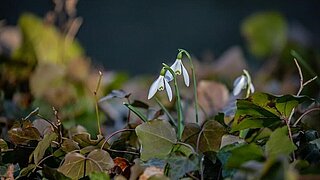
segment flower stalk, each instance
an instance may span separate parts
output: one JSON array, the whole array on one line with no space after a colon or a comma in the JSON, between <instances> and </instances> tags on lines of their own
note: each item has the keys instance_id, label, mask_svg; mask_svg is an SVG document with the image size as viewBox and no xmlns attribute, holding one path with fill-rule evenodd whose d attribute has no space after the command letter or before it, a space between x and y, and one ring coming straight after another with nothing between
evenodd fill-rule
<instances>
[{"instance_id":1,"label":"flower stalk","mask_svg":"<svg viewBox=\"0 0 320 180\"><path fill-rule=\"evenodd\" d=\"M178 113L178 140L181 140L182 136L183 128L184 128L183 121L182 108L180 94L178 86L175 72L167 65L168 64L163 63L162 64L164 68L165 69L170 72L173 77L174 84L175 90L175 91L177 98L176 104Z\"/></svg>"},{"instance_id":2,"label":"flower stalk","mask_svg":"<svg viewBox=\"0 0 320 180\"><path fill-rule=\"evenodd\" d=\"M195 70L192 59L190 55L186 50L182 49L178 49L179 51L178 56L181 56L182 59L182 54L184 53L187 57L189 59L192 76L193 82L194 99L195 102L194 103L195 112L196 122L198 125L199 121L198 108L198 104L197 87L197 83L195 74Z\"/></svg>"}]
</instances>

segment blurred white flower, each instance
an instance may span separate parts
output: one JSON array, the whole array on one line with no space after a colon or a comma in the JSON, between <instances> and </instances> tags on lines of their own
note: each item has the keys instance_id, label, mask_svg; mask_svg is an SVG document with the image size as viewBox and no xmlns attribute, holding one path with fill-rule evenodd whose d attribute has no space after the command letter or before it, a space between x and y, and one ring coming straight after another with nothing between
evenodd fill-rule
<instances>
[{"instance_id":1,"label":"blurred white flower","mask_svg":"<svg viewBox=\"0 0 320 180\"><path fill-rule=\"evenodd\" d=\"M158 78L154 81L149 90L148 99L150 99L154 96L157 91L163 91L165 88L170 102L172 99L172 91L170 86L168 82L168 79L164 77L165 71L164 69L163 69L160 74Z\"/></svg>"},{"instance_id":2,"label":"blurred white flower","mask_svg":"<svg viewBox=\"0 0 320 180\"><path fill-rule=\"evenodd\" d=\"M249 74L246 70L243 70L244 74L235 79L235 80L233 84L234 89L233 90L233 95L236 96L240 93L242 89L247 89L247 95L248 97L249 93L253 93L255 90L255 89L252 83L251 78Z\"/></svg>"},{"instance_id":3,"label":"blurred white flower","mask_svg":"<svg viewBox=\"0 0 320 180\"><path fill-rule=\"evenodd\" d=\"M182 59L181 58L177 58L173 65L170 68L174 71L176 75L180 75L182 74L183 76L185 85L188 87L190 82L188 73L182 62ZM172 74L168 71L167 70L165 77L166 75L166 78L170 81L174 80L173 79L173 78Z\"/></svg>"}]
</instances>

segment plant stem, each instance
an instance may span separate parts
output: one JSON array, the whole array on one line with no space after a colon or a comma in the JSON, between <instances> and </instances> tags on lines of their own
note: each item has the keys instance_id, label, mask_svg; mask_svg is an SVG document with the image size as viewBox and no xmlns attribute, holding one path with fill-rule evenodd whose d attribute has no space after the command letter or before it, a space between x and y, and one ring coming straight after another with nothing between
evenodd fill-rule
<instances>
[{"instance_id":1,"label":"plant stem","mask_svg":"<svg viewBox=\"0 0 320 180\"><path fill-rule=\"evenodd\" d=\"M177 97L177 102L176 102L178 114L178 140L180 141L182 137L183 127L184 129L183 124L182 109L180 95L178 86L177 82L176 75L174 72L167 64L163 63L164 68L167 70L172 74L174 81L175 92Z\"/></svg>"},{"instance_id":2,"label":"plant stem","mask_svg":"<svg viewBox=\"0 0 320 180\"><path fill-rule=\"evenodd\" d=\"M197 87L197 82L195 74L195 70L192 59L190 55L187 51L183 49L179 49L179 50L181 53L185 53L188 58L190 62L191 71L192 75L193 83L194 99L195 102L194 106L195 110L196 122L198 125L199 121L198 108L198 104Z\"/></svg>"},{"instance_id":3,"label":"plant stem","mask_svg":"<svg viewBox=\"0 0 320 180\"><path fill-rule=\"evenodd\" d=\"M173 117L171 115L167 109L156 96L155 99L158 104L161 108L167 115L169 117L169 121L171 125L173 125L176 129L177 127L177 126L175 122Z\"/></svg>"}]
</instances>

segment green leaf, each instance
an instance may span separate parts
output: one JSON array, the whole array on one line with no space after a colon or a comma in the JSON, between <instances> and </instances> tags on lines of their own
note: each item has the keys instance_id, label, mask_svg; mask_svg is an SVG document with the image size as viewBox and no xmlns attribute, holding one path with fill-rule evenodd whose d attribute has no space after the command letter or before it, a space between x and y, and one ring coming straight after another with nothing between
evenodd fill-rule
<instances>
[{"instance_id":1,"label":"green leaf","mask_svg":"<svg viewBox=\"0 0 320 180\"><path fill-rule=\"evenodd\" d=\"M110 179L109 175L105 172L93 172L88 175L90 179L91 180L110 180Z\"/></svg>"},{"instance_id":2,"label":"green leaf","mask_svg":"<svg viewBox=\"0 0 320 180\"><path fill-rule=\"evenodd\" d=\"M296 96L290 95L276 96L265 93L258 92L253 94L253 95L246 99L241 99L237 100L237 109L232 127L231 132L237 131L250 128L275 127L281 123L281 122L289 117L291 112L297 105L306 101L311 101L311 99L305 96Z\"/></svg>"},{"instance_id":3,"label":"green leaf","mask_svg":"<svg viewBox=\"0 0 320 180\"><path fill-rule=\"evenodd\" d=\"M77 134L76 134L71 138L76 142L77 142L80 147L93 146L101 147L103 145L104 141L104 137L100 135L97 136L97 139L91 139L91 135L89 133L85 132ZM106 145L102 148L106 148L105 149L109 147L109 144L107 143L104 144Z\"/></svg>"},{"instance_id":4,"label":"green leaf","mask_svg":"<svg viewBox=\"0 0 320 180\"><path fill-rule=\"evenodd\" d=\"M50 146L51 142L57 138L58 137L56 133L49 133L51 134L46 134L43 139L39 142L36 148L32 154L34 158L34 163L37 164L38 164L41 159L42 159L44 154L45 154L46 149Z\"/></svg>"},{"instance_id":5,"label":"green leaf","mask_svg":"<svg viewBox=\"0 0 320 180\"><path fill-rule=\"evenodd\" d=\"M226 167L231 168L237 168L241 166L244 163L250 160L253 160L260 161L264 159L264 155L262 150L260 146L257 145L252 143L253 144L244 144L232 150L231 149L231 154L227 161L226 166Z\"/></svg>"},{"instance_id":6,"label":"green leaf","mask_svg":"<svg viewBox=\"0 0 320 180\"><path fill-rule=\"evenodd\" d=\"M243 22L241 26L241 33L245 36L248 43L249 49L254 56L263 57L268 56L274 53L281 52L285 45L287 40L287 24L285 19L280 13L274 12L260 12L246 18Z\"/></svg>"},{"instance_id":7,"label":"green leaf","mask_svg":"<svg viewBox=\"0 0 320 180\"><path fill-rule=\"evenodd\" d=\"M288 155L298 148L291 142L291 141L288 135L288 131L287 127L283 127L275 130L271 135L269 140L267 141L266 146L266 154L270 157L275 158L280 155Z\"/></svg>"},{"instance_id":8,"label":"green leaf","mask_svg":"<svg viewBox=\"0 0 320 180\"><path fill-rule=\"evenodd\" d=\"M162 159L166 157L170 152L173 147L173 146L177 141L176 133L175 131L172 127L167 121L159 120L151 120L136 127L136 133L138 137L142 147L141 150L141 158L144 162L145 161L152 158L157 158Z\"/></svg>"},{"instance_id":9,"label":"green leaf","mask_svg":"<svg viewBox=\"0 0 320 180\"><path fill-rule=\"evenodd\" d=\"M187 173L193 171L195 171L199 169L199 164L200 160L199 160L198 156L194 155L189 156L191 157L172 155L174 156L169 157L169 158L167 161L169 165L169 171L168 175L170 178L171 179L178 179L182 177Z\"/></svg>"},{"instance_id":10,"label":"green leaf","mask_svg":"<svg viewBox=\"0 0 320 180\"><path fill-rule=\"evenodd\" d=\"M198 126L194 124L187 124L184 131L182 140L189 144L193 145L195 148L197 145L198 137L200 132L201 132L199 142L199 150L202 152L213 151L217 152L220 148L221 141L224 134L226 134L226 130L225 127L216 121L212 120L208 120L210 121L206 121L202 127L201 131Z\"/></svg>"},{"instance_id":11,"label":"green leaf","mask_svg":"<svg viewBox=\"0 0 320 180\"><path fill-rule=\"evenodd\" d=\"M114 165L114 163L108 152L100 149L96 149L89 153L87 157L79 153L74 152L70 153L69 153L65 156L64 163L58 169L58 171L62 173L66 176L72 179L78 179L83 177L93 172L100 172L111 169Z\"/></svg>"}]
</instances>

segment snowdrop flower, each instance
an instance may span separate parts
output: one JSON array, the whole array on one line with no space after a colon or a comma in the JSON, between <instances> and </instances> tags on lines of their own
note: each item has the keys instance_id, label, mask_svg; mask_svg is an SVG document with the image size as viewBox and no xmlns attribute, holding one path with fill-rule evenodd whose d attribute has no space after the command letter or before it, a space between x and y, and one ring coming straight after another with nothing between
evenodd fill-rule
<instances>
[{"instance_id":1,"label":"snowdrop flower","mask_svg":"<svg viewBox=\"0 0 320 180\"><path fill-rule=\"evenodd\" d=\"M182 54L180 51L177 56L177 58L173 65L170 68L174 71L176 75L180 75L183 74L184 81L186 86L188 87L189 85L189 76L187 71L182 62ZM168 71L167 71L165 76L166 76L169 81L172 81L173 79L173 78L172 74Z\"/></svg>"},{"instance_id":2,"label":"snowdrop flower","mask_svg":"<svg viewBox=\"0 0 320 180\"><path fill-rule=\"evenodd\" d=\"M243 70L244 74L237 78L236 79L233 84L234 88L233 91L233 95L236 96L240 93L242 89L247 89L247 96L249 96L249 94L254 92L255 90L251 80L251 78L248 72L249 71Z\"/></svg>"},{"instance_id":3,"label":"snowdrop flower","mask_svg":"<svg viewBox=\"0 0 320 180\"><path fill-rule=\"evenodd\" d=\"M158 78L154 81L149 90L148 99L150 99L154 96L157 91L163 91L165 88L169 99L170 102L172 99L172 91L170 86L168 82L168 80L165 76L165 73L166 71L163 67Z\"/></svg>"}]
</instances>

